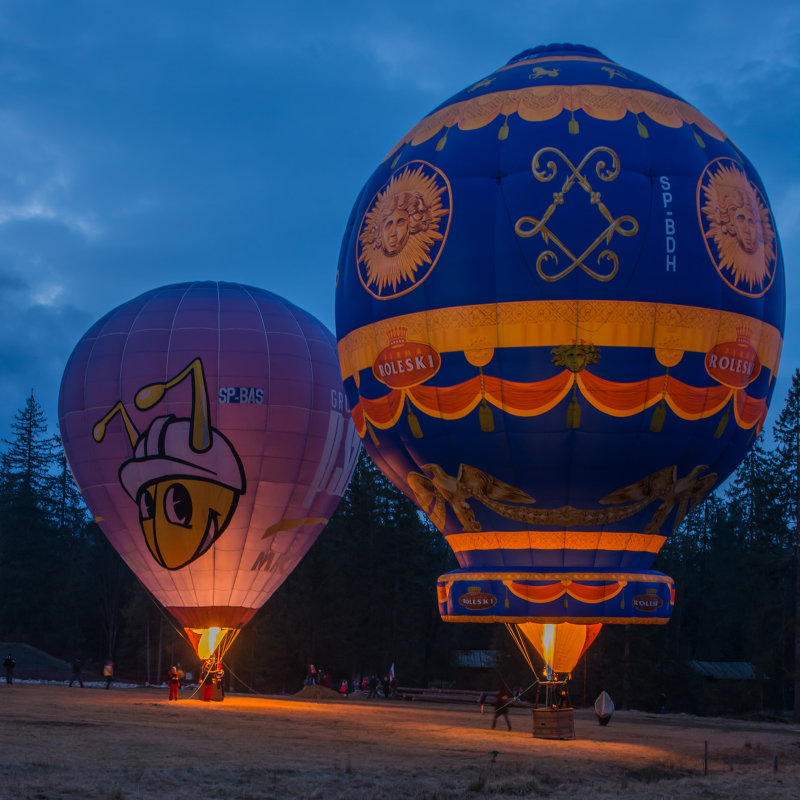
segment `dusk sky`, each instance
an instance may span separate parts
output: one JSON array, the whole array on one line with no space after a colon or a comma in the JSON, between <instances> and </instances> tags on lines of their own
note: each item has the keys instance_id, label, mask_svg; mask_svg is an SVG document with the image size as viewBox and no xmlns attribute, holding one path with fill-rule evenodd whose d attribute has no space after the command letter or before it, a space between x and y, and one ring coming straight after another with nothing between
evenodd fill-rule
<instances>
[{"instance_id":1,"label":"dusk sky","mask_svg":"<svg viewBox=\"0 0 800 800\"><path fill-rule=\"evenodd\" d=\"M303 307L334 330L334 285L340 244L350 210L363 183L398 140L436 105L497 69L522 50L550 42L574 42L596 47L611 59L673 90L715 122L751 160L764 181L782 242L787 275L787 323L780 375L767 426L771 427L800 359L800 274L800 6L795 2L596 0L386 3L343 0L333 3L182 0L124 3L113 0L5 0L0 6L0 284L3 312L0 322L0 437L9 438L11 419L33 389L55 431L59 382L68 356L86 329L105 312L151 288L186 280L231 280L266 288Z\"/></svg>"}]
</instances>

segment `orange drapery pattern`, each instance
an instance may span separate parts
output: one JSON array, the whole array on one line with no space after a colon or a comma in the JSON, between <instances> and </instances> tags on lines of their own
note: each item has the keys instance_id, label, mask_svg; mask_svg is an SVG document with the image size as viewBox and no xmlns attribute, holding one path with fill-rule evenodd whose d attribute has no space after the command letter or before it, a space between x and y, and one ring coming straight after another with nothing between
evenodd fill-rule
<instances>
[{"instance_id":1,"label":"orange drapery pattern","mask_svg":"<svg viewBox=\"0 0 800 800\"><path fill-rule=\"evenodd\" d=\"M624 580L598 585L588 585L566 580L556 583L537 586L510 581L504 581L504 584L511 593L520 598L538 604L551 602L566 594L580 601L587 603L599 603L617 596L628 583Z\"/></svg>"},{"instance_id":2,"label":"orange drapery pattern","mask_svg":"<svg viewBox=\"0 0 800 800\"><path fill-rule=\"evenodd\" d=\"M537 416L548 412L564 399L575 384L583 398L600 411L614 417L626 417L640 413L656 404L663 398L673 413L684 420L696 420L713 416L722 411L733 397L732 407L737 424L744 429L760 426L768 408L765 399L750 397L744 389L733 389L723 385L695 387L682 382L666 373L643 380L626 383L610 381L592 374L588 369L576 374L565 370L553 377L530 383L513 382L488 375L477 375L462 383L447 387L420 385L404 389L392 389L381 398L361 398L351 411L359 433L364 436L367 421L381 430L394 427L403 412L406 401L428 416L445 419L459 419L472 412L482 399L512 416Z\"/></svg>"}]
</instances>

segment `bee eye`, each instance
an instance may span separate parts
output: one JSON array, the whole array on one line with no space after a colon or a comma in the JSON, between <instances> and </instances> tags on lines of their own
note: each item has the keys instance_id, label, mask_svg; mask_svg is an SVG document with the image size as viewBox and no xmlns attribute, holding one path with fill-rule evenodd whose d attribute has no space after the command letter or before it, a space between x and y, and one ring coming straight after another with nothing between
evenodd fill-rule
<instances>
[{"instance_id":1,"label":"bee eye","mask_svg":"<svg viewBox=\"0 0 800 800\"><path fill-rule=\"evenodd\" d=\"M154 498L150 491L146 489L141 493L139 500L139 508L141 519L151 519L154 514Z\"/></svg>"},{"instance_id":2,"label":"bee eye","mask_svg":"<svg viewBox=\"0 0 800 800\"><path fill-rule=\"evenodd\" d=\"M164 509L167 520L171 523L186 526L190 525L192 514L192 502L190 492L181 484L177 483L170 486L167 490L164 497Z\"/></svg>"}]
</instances>

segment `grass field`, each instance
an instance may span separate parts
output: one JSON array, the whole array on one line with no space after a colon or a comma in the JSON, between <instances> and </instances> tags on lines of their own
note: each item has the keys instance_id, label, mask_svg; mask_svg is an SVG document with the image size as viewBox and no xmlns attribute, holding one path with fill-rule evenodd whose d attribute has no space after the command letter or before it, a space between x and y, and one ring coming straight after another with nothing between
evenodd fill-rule
<instances>
[{"instance_id":1,"label":"grass field","mask_svg":"<svg viewBox=\"0 0 800 800\"><path fill-rule=\"evenodd\" d=\"M205 703L185 693L179 702L168 702L166 689L114 687L110 690L15 682L13 686L0 683L0 797L12 800L111 799L157 798L161 800L296 798L327 800L369 798L585 798L664 798L797 800L800 796L800 729L793 725L617 711L608 727L599 727L591 709L575 711L575 740L557 741L533 738L530 710L512 709L512 731L490 730L491 712L482 714L478 706L455 706L388 700L308 700L290 697L230 695L221 703ZM705 741L709 749L709 775L704 775Z\"/></svg>"}]
</instances>

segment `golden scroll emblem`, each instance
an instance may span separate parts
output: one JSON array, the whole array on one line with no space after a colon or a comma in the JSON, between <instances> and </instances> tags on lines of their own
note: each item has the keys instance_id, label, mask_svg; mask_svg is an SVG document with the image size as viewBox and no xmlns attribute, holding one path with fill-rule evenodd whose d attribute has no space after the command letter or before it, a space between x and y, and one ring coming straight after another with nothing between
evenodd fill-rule
<instances>
[{"instance_id":1,"label":"golden scroll emblem","mask_svg":"<svg viewBox=\"0 0 800 800\"><path fill-rule=\"evenodd\" d=\"M555 161L548 160L543 169L539 163L544 155L557 156L567 168L567 175L559 191L554 192L552 202L540 220L526 215L516 221L515 231L519 237L528 238L540 235L548 248L539 254L536 263L536 271L542 279L549 282L555 282L567 276L577 267L596 280L606 282L614 278L619 268L619 259L616 253L607 246L596 255L596 267L587 266L586 260L604 243L608 246L615 233L628 238L638 233L638 222L632 216L626 215L615 218L602 200L601 193L594 188L583 171L593 159L597 159L593 169L600 181L609 182L615 180L620 173L620 161L615 152L606 147L596 147L586 154L576 168L565 154L553 147L544 147L533 156L532 167L534 178L543 183L551 181L559 171ZM548 227L548 223L555 213L558 207L566 204L566 196L576 184L588 194L592 205L596 206L607 225L599 231L592 243L577 255ZM566 266L559 265L559 256L551 244L570 261ZM550 272L544 268L552 261L556 271ZM610 164L605 163L604 156L610 157Z\"/></svg>"}]
</instances>

